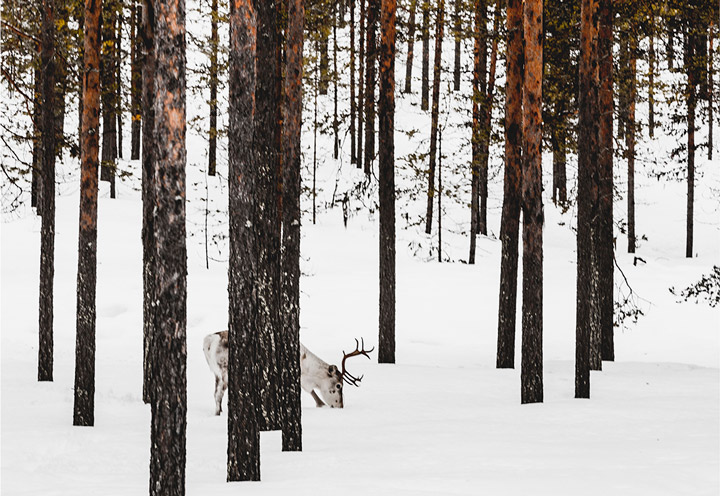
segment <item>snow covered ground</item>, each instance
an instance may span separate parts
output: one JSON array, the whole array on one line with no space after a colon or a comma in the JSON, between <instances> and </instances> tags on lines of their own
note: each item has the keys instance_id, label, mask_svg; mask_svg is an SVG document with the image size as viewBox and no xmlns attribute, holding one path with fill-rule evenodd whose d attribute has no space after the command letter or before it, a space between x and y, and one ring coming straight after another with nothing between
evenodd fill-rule
<instances>
[{"instance_id":1,"label":"snow covered ground","mask_svg":"<svg viewBox=\"0 0 720 496\"><path fill-rule=\"evenodd\" d=\"M633 266L633 257L624 253L625 237L618 231L617 258L646 315L616 331L616 361L591 374L591 400L574 400L575 248L573 210L563 212L545 198L544 404L520 405L519 352L516 370L495 370L500 243L492 236L479 238L477 265L458 263L467 254L468 194L459 162L446 179L460 198L444 200L444 254L456 263L437 263L430 250L438 242L411 225L424 209L424 199L405 194L398 198L397 365L382 365L361 358L349 362L352 371L366 374L361 387L345 389L345 410L316 409L310 396L303 394L303 453L281 453L279 433L262 433L261 483L225 483L227 416L214 417L213 378L200 349L204 335L227 327L227 270L224 240L211 236L210 263L206 270L204 236L204 137L190 133L188 151L188 373L187 494L389 494L716 495L720 492L720 309L690 302L680 304L667 288L683 289L720 262L720 174L699 151L695 225L695 259L684 259L685 183L647 178L652 157L667 157L679 139L658 131L658 138L640 145L636 199L638 235L646 235L637 252L646 262ZM120 163L135 175L118 184L118 199L108 199L107 183L102 183L99 210L97 322L96 425L91 428L72 427L79 185L70 161L58 189L55 291L55 381L49 384L36 382L39 220L27 209L2 223L1 312L1 491L8 495L117 495L148 493L150 408L142 403L141 210L137 162ZM377 216L362 208L354 213L345 230L340 207L321 209L316 226L305 216L302 245L301 339L317 355L336 364L361 335L370 347L377 341ZM419 147L427 147L430 117L418 109L417 96L398 98L398 187L421 183L405 159ZM336 186L349 189L359 178L347 161L349 139L343 140L344 162L330 160L331 138L320 134L319 205L326 206ZM448 157L467 156L467 129L460 124L464 116L446 110L463 98L443 103L450 122L443 146ZM490 184L489 228L498 234L503 181L496 177ZM209 179L210 209L227 208L222 176ZM616 219L625 218L623 161L616 161ZM211 235L228 228L222 213L209 217ZM311 129L305 119L305 167L310 166ZM550 161L545 162L546 193L550 191ZM500 166L499 148L493 150L494 171ZM404 74L403 55L398 56L397 76ZM206 112L197 101L189 114ZM619 272L615 272L619 289L627 293ZM403 132L416 128L419 134L410 139ZM331 107L330 95L323 103L323 112Z\"/></svg>"}]
</instances>

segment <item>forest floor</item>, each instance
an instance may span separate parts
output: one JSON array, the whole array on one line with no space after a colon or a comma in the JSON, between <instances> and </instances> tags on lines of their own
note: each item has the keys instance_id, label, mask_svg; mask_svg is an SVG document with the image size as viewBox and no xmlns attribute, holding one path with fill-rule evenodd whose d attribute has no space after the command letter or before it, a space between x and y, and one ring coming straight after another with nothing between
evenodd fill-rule
<instances>
[{"instance_id":1,"label":"forest floor","mask_svg":"<svg viewBox=\"0 0 720 496\"><path fill-rule=\"evenodd\" d=\"M417 108L418 95L398 97L397 364L383 365L359 357L349 362L351 372L365 375L361 388L346 388L344 409L315 408L311 398L303 393L303 453L281 453L280 433L262 433L261 483L225 483L227 415L214 416L213 379L202 352L203 336L227 328L227 195L223 164L217 178L205 178L205 141L195 128L189 129L188 163L187 494L369 494L410 495L427 494L672 495L715 496L720 493L720 310L702 302L681 302L668 288L684 289L720 263L720 174L698 150L694 259L685 259L685 181L650 177L657 170L683 170L684 159L668 157L681 138L658 131L658 138L640 143L636 197L639 263L626 252L623 160L616 160L617 197L615 205L617 245L616 298L633 291L633 301L644 315L615 329L616 361L591 374L591 400L574 400L575 312L575 263L574 210L554 206L550 199L550 156L545 155L544 302L544 403L520 405L520 333L518 325L515 370L495 370L500 244L497 238L502 197L501 146L493 144L489 204L489 236L478 237L478 263L467 266L469 202L467 167L469 130L453 107L467 101L469 75L464 72L464 94L443 100L446 130L443 146L449 163L443 207L443 263L437 263L437 229L428 237L419 223L424 211L424 177L412 154L427 147L430 117ZM72 427L79 184L76 161L61 168L57 202L54 383L37 383L37 318L40 220L25 207L2 223L1 292L1 492L8 495L113 495L148 494L151 409L142 403L142 326L141 209L138 162L121 161L120 168L133 174L118 182L118 199L109 200L107 183L101 183L99 211L95 427ZM301 340L324 360L337 364L360 336L369 347L377 341L378 287L378 234L373 192L350 195L350 220L344 229L340 205L329 205L362 181L362 174L347 163L350 139L342 137L344 162L330 159L331 140L327 126L332 100L323 96L318 175L318 222L313 226L306 190L302 246ZM304 185L310 185L312 94L306 91ZM205 209L209 209L208 265L206 269ZM199 103L190 112L189 119L206 111ZM398 63L396 75L404 74L404 64ZM574 180L571 157L568 180Z\"/></svg>"}]
</instances>

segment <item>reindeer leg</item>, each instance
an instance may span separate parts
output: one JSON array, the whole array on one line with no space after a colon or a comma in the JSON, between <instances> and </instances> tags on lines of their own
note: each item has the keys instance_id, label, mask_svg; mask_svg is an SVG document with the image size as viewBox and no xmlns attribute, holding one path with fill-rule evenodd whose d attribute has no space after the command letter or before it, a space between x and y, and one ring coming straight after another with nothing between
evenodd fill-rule
<instances>
[{"instance_id":1,"label":"reindeer leg","mask_svg":"<svg viewBox=\"0 0 720 496\"><path fill-rule=\"evenodd\" d=\"M220 415L222 411L221 405L224 392L227 386L222 382L220 377L216 376L215 387L215 397L216 407L215 414Z\"/></svg>"},{"instance_id":2,"label":"reindeer leg","mask_svg":"<svg viewBox=\"0 0 720 496\"><path fill-rule=\"evenodd\" d=\"M326 405L325 404L318 396L314 390L311 391L311 396L312 396L316 403L316 407L323 407Z\"/></svg>"}]
</instances>

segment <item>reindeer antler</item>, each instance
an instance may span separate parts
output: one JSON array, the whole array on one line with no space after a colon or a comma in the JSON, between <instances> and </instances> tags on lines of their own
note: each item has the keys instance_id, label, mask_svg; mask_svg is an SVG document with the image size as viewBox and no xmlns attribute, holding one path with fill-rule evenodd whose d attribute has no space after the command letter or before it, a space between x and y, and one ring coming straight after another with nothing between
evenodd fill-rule
<instances>
[{"instance_id":1,"label":"reindeer antler","mask_svg":"<svg viewBox=\"0 0 720 496\"><path fill-rule=\"evenodd\" d=\"M355 338L356 344L356 349L352 352L348 354L343 351L344 357L343 357L341 366L342 368L342 377L344 381L348 384L353 385L359 388L359 384L364 376L362 375L359 377L355 377L348 372L345 367L345 363L346 359L356 356L363 355L370 359L369 353L374 351L374 347L369 350L364 350L364 341L362 337L360 342Z\"/></svg>"}]
</instances>

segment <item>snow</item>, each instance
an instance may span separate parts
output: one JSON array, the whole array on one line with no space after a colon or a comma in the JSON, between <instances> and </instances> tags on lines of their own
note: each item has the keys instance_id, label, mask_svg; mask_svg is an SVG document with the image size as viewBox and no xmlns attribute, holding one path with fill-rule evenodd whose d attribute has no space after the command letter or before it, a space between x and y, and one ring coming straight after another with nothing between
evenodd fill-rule
<instances>
[{"instance_id":1,"label":"snow","mask_svg":"<svg viewBox=\"0 0 720 496\"><path fill-rule=\"evenodd\" d=\"M206 270L204 235L205 183L209 184L209 209L225 211L227 190L221 163L218 178L204 178L205 138L190 129L188 147L187 494L388 494L518 494L717 495L720 491L720 310L701 303L678 303L668 287L684 288L720 262L719 173L699 150L695 227L695 258L684 259L685 183L647 178L651 162L638 161L636 208L638 235L647 235L636 253L646 261L633 266L633 256L625 254L625 236L617 231L617 259L646 315L616 330L616 363L604 363L602 372L591 372L591 400L574 400L575 267L574 210L563 211L548 200L550 161L545 160L544 404L520 405L520 331L514 370L495 370L500 244L492 233L498 233L502 188L500 147L493 145L489 207L490 237L478 237L478 263L472 266L458 262L468 254L468 186L462 177L469 150L469 130L461 126L464 114L447 110L462 103L463 95L444 97L446 167L442 180L459 198L443 199L444 254L455 263L437 263L436 232L430 237L414 224L424 210L424 197L404 193L398 197L397 364L383 365L361 358L347 362L351 372L366 375L360 388L346 387L344 409L315 408L310 396L303 393L303 453L282 453L279 433L262 433L261 483L225 483L227 416L214 416L213 377L202 354L203 336L227 327L227 255L224 212L210 216L210 264ZM72 427L79 184L74 162L68 160L58 189L55 276L55 358L53 383L37 383L37 317L40 220L27 209L2 223L1 292L1 491L9 495L120 495L148 493L150 409L142 401L142 322L141 207L138 162L120 162L133 175L117 183L118 199L110 200L107 183L102 183L99 210L95 427ZM302 250L301 340L322 359L337 364L360 336L369 347L376 343L378 290L377 217L353 195L348 229L343 228L341 207L327 208L337 184L336 198L354 187L363 175L348 164L349 142L344 138L342 161L331 160L332 136L319 134L318 224L304 216ZM425 183L410 165L409 153L426 152L430 117L419 109L419 81L414 82L417 95L398 98L398 189ZM667 156L679 139L659 130L657 139L638 145L640 157ZM625 218L623 161L616 160L616 219ZM305 119L305 183L310 185L312 128ZM203 103L196 97L187 118L207 112ZM323 113L332 108L331 94L321 99ZM396 75L404 75L404 54L399 54ZM312 94L306 91L306 108L312 110ZM615 283L627 294L618 270ZM372 189L365 201L372 207ZM304 197L306 213L312 201Z\"/></svg>"}]
</instances>

